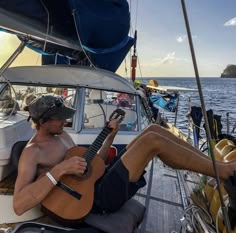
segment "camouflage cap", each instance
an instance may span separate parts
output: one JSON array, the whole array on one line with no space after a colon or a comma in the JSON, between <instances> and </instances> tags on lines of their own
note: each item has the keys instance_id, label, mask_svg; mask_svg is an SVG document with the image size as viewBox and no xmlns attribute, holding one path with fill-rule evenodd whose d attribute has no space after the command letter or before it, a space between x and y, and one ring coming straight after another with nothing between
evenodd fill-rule
<instances>
[{"instance_id":1,"label":"camouflage cap","mask_svg":"<svg viewBox=\"0 0 236 233\"><path fill-rule=\"evenodd\" d=\"M42 118L47 119L45 118L55 117L59 119L67 119L71 118L74 114L76 110L72 108L65 106L64 101L61 97L49 95L44 95L46 96L41 96L35 99L28 105L28 109L30 116L33 120L38 120Z\"/></svg>"}]
</instances>

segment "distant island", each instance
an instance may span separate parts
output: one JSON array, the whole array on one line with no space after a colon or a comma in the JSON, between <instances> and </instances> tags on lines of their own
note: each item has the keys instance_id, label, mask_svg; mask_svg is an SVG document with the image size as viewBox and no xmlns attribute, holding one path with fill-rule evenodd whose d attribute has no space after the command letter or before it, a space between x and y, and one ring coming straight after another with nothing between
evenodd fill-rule
<instances>
[{"instance_id":1,"label":"distant island","mask_svg":"<svg viewBox=\"0 0 236 233\"><path fill-rule=\"evenodd\" d=\"M236 65L227 65L227 67L226 67L221 75L221 78L236 78Z\"/></svg>"}]
</instances>

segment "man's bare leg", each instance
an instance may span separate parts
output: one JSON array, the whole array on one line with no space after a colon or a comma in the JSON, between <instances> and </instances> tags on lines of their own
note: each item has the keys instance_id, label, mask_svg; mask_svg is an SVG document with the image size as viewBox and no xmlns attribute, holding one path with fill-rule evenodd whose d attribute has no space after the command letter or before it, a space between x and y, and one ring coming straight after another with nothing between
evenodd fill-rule
<instances>
[{"instance_id":1,"label":"man's bare leg","mask_svg":"<svg viewBox=\"0 0 236 233\"><path fill-rule=\"evenodd\" d=\"M136 142L137 139L148 132L156 132L161 135L168 138L181 145L191 150L196 152L197 153L201 156L206 156L205 154L201 153L201 151L193 146L187 142L177 137L169 131L162 127L156 124L153 124L148 127L132 141L128 144L127 148L129 148L132 144Z\"/></svg>"},{"instance_id":2,"label":"man's bare leg","mask_svg":"<svg viewBox=\"0 0 236 233\"><path fill-rule=\"evenodd\" d=\"M210 176L214 177L214 171L212 163L210 159L206 156L199 150L192 150L193 147L183 146L182 144L176 143L176 138L173 140L158 133L148 130L144 132L134 141L127 148L127 150L121 158L123 163L129 171L129 177L131 182L135 182L139 179L148 163L154 156L158 156L164 163L173 168L178 169L190 170L196 172L204 174ZM219 175L221 179L225 179L233 173L233 166L236 170L236 163L233 164L217 162L216 164L219 171Z\"/></svg>"}]
</instances>

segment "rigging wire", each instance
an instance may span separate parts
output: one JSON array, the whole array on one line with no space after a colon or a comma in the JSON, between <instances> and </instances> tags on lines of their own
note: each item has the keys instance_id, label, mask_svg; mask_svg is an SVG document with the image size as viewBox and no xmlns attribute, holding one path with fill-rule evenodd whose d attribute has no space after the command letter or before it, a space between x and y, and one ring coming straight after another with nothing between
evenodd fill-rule
<instances>
[{"instance_id":1,"label":"rigging wire","mask_svg":"<svg viewBox=\"0 0 236 233\"><path fill-rule=\"evenodd\" d=\"M136 47L137 60L139 69L140 77L140 78L143 83L144 79L143 81L143 76L141 67L140 60L137 49ZM138 13L138 9L139 5L138 7L139 1L137 1L136 10L136 15L135 28L136 32L137 30L137 22L138 24L137 19Z\"/></svg>"},{"instance_id":2,"label":"rigging wire","mask_svg":"<svg viewBox=\"0 0 236 233\"><path fill-rule=\"evenodd\" d=\"M132 24L131 22L130 31L130 35L133 36L135 31L137 32L138 16L139 1L137 0L135 12L135 14L134 19L135 17L134 24L134 28ZM138 53L137 48L135 48L135 52L137 57L137 61L139 69L140 77L141 81L143 82L143 77L141 68L140 61ZM129 1L130 9L130 13L132 13L132 4L131 0ZM131 57L132 57L131 53L131 49L129 53L130 58L129 58L131 62ZM129 66L130 68L130 75L131 73L131 65Z\"/></svg>"},{"instance_id":3,"label":"rigging wire","mask_svg":"<svg viewBox=\"0 0 236 233\"><path fill-rule=\"evenodd\" d=\"M139 68L140 76L140 77L143 83L143 77L141 68L140 61L137 53L138 60L137 58Z\"/></svg>"},{"instance_id":4,"label":"rigging wire","mask_svg":"<svg viewBox=\"0 0 236 233\"><path fill-rule=\"evenodd\" d=\"M137 22L138 16L137 18L138 14L138 7L139 1L137 0L136 9L135 22L135 31L137 28Z\"/></svg>"},{"instance_id":5,"label":"rigging wire","mask_svg":"<svg viewBox=\"0 0 236 233\"><path fill-rule=\"evenodd\" d=\"M128 73L127 64L126 57L124 61L125 65L125 76L128 77Z\"/></svg>"},{"instance_id":6,"label":"rigging wire","mask_svg":"<svg viewBox=\"0 0 236 233\"><path fill-rule=\"evenodd\" d=\"M73 9L72 13L75 26L77 36L82 50L85 55L91 66L92 67L95 69L97 69L97 68L93 63L87 53L83 47L80 35L79 34L78 28L75 17L76 11Z\"/></svg>"},{"instance_id":7,"label":"rigging wire","mask_svg":"<svg viewBox=\"0 0 236 233\"><path fill-rule=\"evenodd\" d=\"M132 37L134 33L133 34L134 30L133 24L131 18L130 20L130 28L129 33L130 37ZM132 52L130 48L128 55L129 59L129 74L132 74L131 73L131 59L132 55L131 54ZM134 14L131 12L133 12L132 7L132 2L131 0L129 1L130 15ZM128 76L127 71L127 67L125 67L126 75L127 73L127 78L129 77L129 81L131 82L131 78L130 75ZM126 66L126 63L125 64Z\"/></svg>"},{"instance_id":8,"label":"rigging wire","mask_svg":"<svg viewBox=\"0 0 236 233\"><path fill-rule=\"evenodd\" d=\"M132 1L131 0L129 1L130 15L133 15L131 14L132 12ZM130 35L132 32L132 23L131 24L130 31ZM131 22L131 20L129 21Z\"/></svg>"},{"instance_id":9,"label":"rigging wire","mask_svg":"<svg viewBox=\"0 0 236 233\"><path fill-rule=\"evenodd\" d=\"M131 52L131 48L128 54L129 60L129 74L131 74L131 56L132 58ZM131 81L131 77L129 76L130 81ZM127 76L128 78L128 75Z\"/></svg>"},{"instance_id":10,"label":"rigging wire","mask_svg":"<svg viewBox=\"0 0 236 233\"><path fill-rule=\"evenodd\" d=\"M44 53L46 49L47 40L49 33L50 19L50 15L48 10L46 6L42 0L40 0L40 1L44 8L47 14L47 24L46 33L45 40L43 48Z\"/></svg>"},{"instance_id":11,"label":"rigging wire","mask_svg":"<svg viewBox=\"0 0 236 233\"><path fill-rule=\"evenodd\" d=\"M216 165L215 157L213 147L213 142L208 121L202 90L199 75L194 49L192 39L190 27L188 20L187 12L185 2L185 0L181 0L183 13L187 32L192 59L193 64L198 88L202 111L205 123L207 138L209 142L209 147L213 166L217 183L217 188L219 193L220 201L224 218L227 233L231 232L229 220L226 208L223 199L222 190L221 192L220 186L219 173L217 168Z\"/></svg>"},{"instance_id":12,"label":"rigging wire","mask_svg":"<svg viewBox=\"0 0 236 233\"><path fill-rule=\"evenodd\" d=\"M39 60L41 56L39 53L37 56L36 63L35 62L36 66L39 62ZM42 65L42 62L41 63Z\"/></svg>"}]
</instances>

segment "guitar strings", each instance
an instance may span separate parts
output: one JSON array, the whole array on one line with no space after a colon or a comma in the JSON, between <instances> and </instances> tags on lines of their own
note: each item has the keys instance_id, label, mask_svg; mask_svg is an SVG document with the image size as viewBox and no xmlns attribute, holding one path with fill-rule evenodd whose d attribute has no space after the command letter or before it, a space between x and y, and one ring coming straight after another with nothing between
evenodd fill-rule
<instances>
[{"instance_id":1,"label":"guitar strings","mask_svg":"<svg viewBox=\"0 0 236 233\"><path fill-rule=\"evenodd\" d=\"M95 140L94 142L84 154L83 157L84 158L86 159L87 163L90 163L94 156L101 147L104 141L107 136L111 131L111 129L107 127L106 126Z\"/></svg>"}]
</instances>

